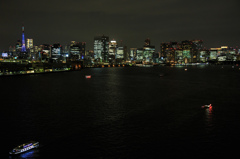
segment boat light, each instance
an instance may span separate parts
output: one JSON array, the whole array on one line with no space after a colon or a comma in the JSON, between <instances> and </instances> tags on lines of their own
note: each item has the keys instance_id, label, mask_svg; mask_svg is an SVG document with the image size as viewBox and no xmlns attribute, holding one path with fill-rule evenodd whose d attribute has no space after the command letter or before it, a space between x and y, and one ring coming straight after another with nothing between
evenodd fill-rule
<instances>
[{"instance_id":1,"label":"boat light","mask_svg":"<svg viewBox=\"0 0 240 159\"><path fill-rule=\"evenodd\" d=\"M91 77L91 75L86 75L85 77L86 79L90 79Z\"/></svg>"}]
</instances>

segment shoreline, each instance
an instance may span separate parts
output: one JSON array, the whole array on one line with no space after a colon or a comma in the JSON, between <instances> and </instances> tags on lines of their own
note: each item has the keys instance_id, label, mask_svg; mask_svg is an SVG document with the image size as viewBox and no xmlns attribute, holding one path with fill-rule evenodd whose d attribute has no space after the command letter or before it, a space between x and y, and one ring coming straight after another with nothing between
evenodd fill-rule
<instances>
[{"instance_id":1,"label":"shoreline","mask_svg":"<svg viewBox=\"0 0 240 159\"><path fill-rule=\"evenodd\" d=\"M81 71L82 69L97 68L106 68L123 67L141 67L145 68L158 67L176 67L201 66L232 66L232 68L238 67L239 66L238 63L233 65L234 64L221 64L203 63L192 63L190 64L180 64L170 65L166 64L150 65L139 64L131 65L124 65L124 64L113 66L115 65L103 65L87 66L76 69L66 68L62 70L58 70L46 69L45 72L34 72L34 70L19 71L19 73L13 73L13 71L7 72L4 73L0 72L0 77L9 77L14 76L31 75L45 74L54 73L71 72L77 71Z\"/></svg>"}]
</instances>

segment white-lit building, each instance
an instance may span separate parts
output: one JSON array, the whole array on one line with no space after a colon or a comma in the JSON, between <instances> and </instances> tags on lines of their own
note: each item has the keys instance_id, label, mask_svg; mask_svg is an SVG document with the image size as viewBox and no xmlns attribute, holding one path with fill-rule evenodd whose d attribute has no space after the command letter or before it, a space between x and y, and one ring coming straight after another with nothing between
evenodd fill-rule
<instances>
[{"instance_id":1,"label":"white-lit building","mask_svg":"<svg viewBox=\"0 0 240 159\"><path fill-rule=\"evenodd\" d=\"M130 60L133 61L136 59L137 52L137 48L130 48Z\"/></svg>"},{"instance_id":2,"label":"white-lit building","mask_svg":"<svg viewBox=\"0 0 240 159\"><path fill-rule=\"evenodd\" d=\"M94 39L94 57L96 61L101 62L108 62L109 52L109 37L102 35L104 36L96 36Z\"/></svg>"},{"instance_id":3,"label":"white-lit building","mask_svg":"<svg viewBox=\"0 0 240 159\"><path fill-rule=\"evenodd\" d=\"M113 40L109 42L109 62L114 62L115 58L116 60L117 50L117 44L116 40Z\"/></svg>"},{"instance_id":4,"label":"white-lit building","mask_svg":"<svg viewBox=\"0 0 240 159\"><path fill-rule=\"evenodd\" d=\"M27 42L26 45L26 49L33 49L33 39L27 39L26 42Z\"/></svg>"},{"instance_id":5,"label":"white-lit building","mask_svg":"<svg viewBox=\"0 0 240 159\"><path fill-rule=\"evenodd\" d=\"M117 52L115 58L118 59L123 59L124 57L124 47L120 46L122 47L119 47L117 48Z\"/></svg>"}]
</instances>

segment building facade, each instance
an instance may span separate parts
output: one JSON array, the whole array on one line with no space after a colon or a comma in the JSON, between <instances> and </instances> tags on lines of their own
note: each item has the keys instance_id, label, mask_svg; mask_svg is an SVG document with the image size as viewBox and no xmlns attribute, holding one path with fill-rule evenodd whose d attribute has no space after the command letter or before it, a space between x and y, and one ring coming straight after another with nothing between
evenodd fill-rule
<instances>
[{"instance_id":1,"label":"building facade","mask_svg":"<svg viewBox=\"0 0 240 159\"><path fill-rule=\"evenodd\" d=\"M94 37L94 55L95 61L100 62L108 62L109 54L109 37L107 36L102 35L104 36L98 36Z\"/></svg>"}]
</instances>

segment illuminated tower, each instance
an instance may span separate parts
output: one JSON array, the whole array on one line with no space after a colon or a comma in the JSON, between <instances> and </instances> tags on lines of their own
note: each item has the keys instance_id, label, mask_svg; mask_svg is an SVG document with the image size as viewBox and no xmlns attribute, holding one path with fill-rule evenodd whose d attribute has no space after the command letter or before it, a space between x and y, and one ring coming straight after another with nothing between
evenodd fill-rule
<instances>
[{"instance_id":1,"label":"illuminated tower","mask_svg":"<svg viewBox=\"0 0 240 159\"><path fill-rule=\"evenodd\" d=\"M97 59L101 62L106 62L108 61L109 53L109 38L110 37L106 36L102 35L104 36L98 36L94 37L94 51L96 61Z\"/></svg>"},{"instance_id":2,"label":"illuminated tower","mask_svg":"<svg viewBox=\"0 0 240 159\"><path fill-rule=\"evenodd\" d=\"M24 26L22 26L22 45L21 52L26 52L25 41L24 30Z\"/></svg>"}]
</instances>

